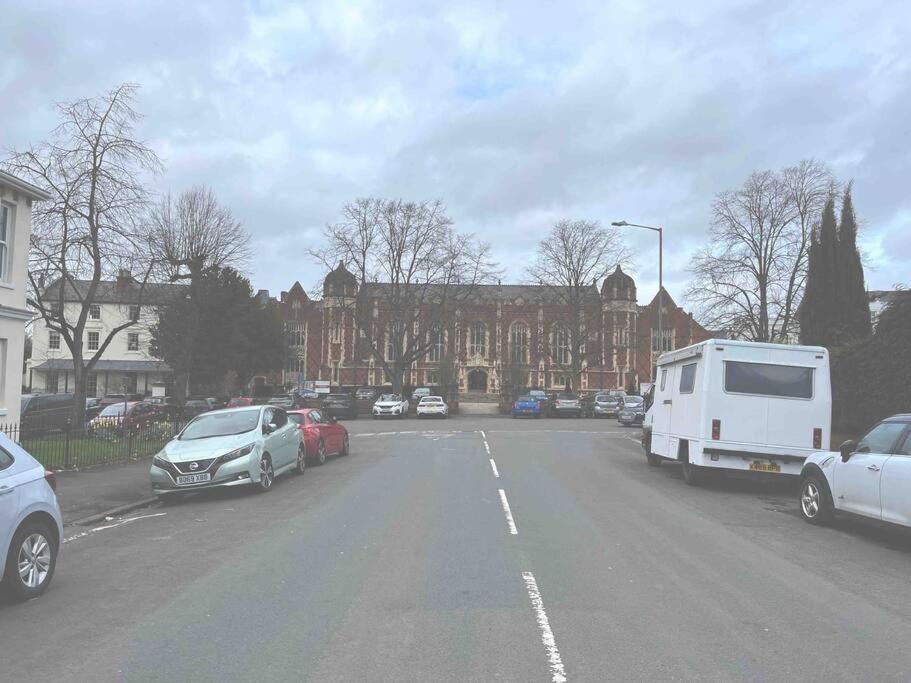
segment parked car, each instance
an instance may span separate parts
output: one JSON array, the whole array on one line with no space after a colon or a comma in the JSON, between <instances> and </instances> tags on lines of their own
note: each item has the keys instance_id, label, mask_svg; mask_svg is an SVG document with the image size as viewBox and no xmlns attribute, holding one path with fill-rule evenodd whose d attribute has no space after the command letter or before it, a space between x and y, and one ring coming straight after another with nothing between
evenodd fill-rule
<instances>
[{"instance_id":1,"label":"parked car","mask_svg":"<svg viewBox=\"0 0 911 683\"><path fill-rule=\"evenodd\" d=\"M709 468L792 475L800 475L805 458L822 448L830 439L831 399L828 350L821 347L713 339L660 355L658 362L658 386L643 423L643 444L649 465L658 466L665 459L681 462L686 483L696 485Z\"/></svg>"},{"instance_id":2,"label":"parked car","mask_svg":"<svg viewBox=\"0 0 911 683\"><path fill-rule=\"evenodd\" d=\"M226 402L216 397L208 397L205 399L210 405L213 410L218 410L226 407Z\"/></svg>"},{"instance_id":3,"label":"parked car","mask_svg":"<svg viewBox=\"0 0 911 683\"><path fill-rule=\"evenodd\" d=\"M606 392L602 392L595 396L592 409L592 415L595 417L617 417L619 404L623 401L621 397L613 396Z\"/></svg>"},{"instance_id":4,"label":"parked car","mask_svg":"<svg viewBox=\"0 0 911 683\"><path fill-rule=\"evenodd\" d=\"M166 397L156 396L145 399L146 403L156 407L160 415L171 419L175 419L179 417L181 413L181 408L175 397Z\"/></svg>"},{"instance_id":5,"label":"parked car","mask_svg":"<svg viewBox=\"0 0 911 683\"><path fill-rule=\"evenodd\" d=\"M182 409L182 418L189 420L203 413L211 411L212 407L210 403L204 399L190 399L186 400Z\"/></svg>"},{"instance_id":6,"label":"parked car","mask_svg":"<svg viewBox=\"0 0 911 683\"><path fill-rule=\"evenodd\" d=\"M544 390L536 389L532 389L528 391L528 395L532 396L537 401L543 415L546 415L550 414L552 403L546 392Z\"/></svg>"},{"instance_id":7,"label":"parked car","mask_svg":"<svg viewBox=\"0 0 911 683\"><path fill-rule=\"evenodd\" d=\"M103 408L100 402L100 399L96 397L86 398L85 419L88 421L97 416Z\"/></svg>"},{"instance_id":8,"label":"parked car","mask_svg":"<svg viewBox=\"0 0 911 683\"><path fill-rule=\"evenodd\" d=\"M618 422L625 426L642 425L646 411L644 398L636 396L624 396L619 404L617 416Z\"/></svg>"},{"instance_id":9,"label":"parked car","mask_svg":"<svg viewBox=\"0 0 911 683\"><path fill-rule=\"evenodd\" d=\"M349 436L346 428L337 422L335 418L318 409L299 409L288 412L288 419L296 424L301 431L305 450L306 458L320 465L324 464L328 455L337 455L344 456L349 454Z\"/></svg>"},{"instance_id":10,"label":"parked car","mask_svg":"<svg viewBox=\"0 0 911 683\"><path fill-rule=\"evenodd\" d=\"M424 396L419 401L416 408L416 415L418 418L425 417L439 417L444 418L448 417L448 406L441 396Z\"/></svg>"},{"instance_id":11,"label":"parked car","mask_svg":"<svg viewBox=\"0 0 911 683\"><path fill-rule=\"evenodd\" d=\"M296 393L297 396L304 400L317 400L321 398L321 394L312 389L305 389L298 390Z\"/></svg>"},{"instance_id":12,"label":"parked car","mask_svg":"<svg viewBox=\"0 0 911 683\"><path fill-rule=\"evenodd\" d=\"M65 428L72 414L74 403L74 395L70 393L59 393L55 394L25 394L21 396L20 433L34 434L46 431L60 430Z\"/></svg>"},{"instance_id":13,"label":"parked car","mask_svg":"<svg viewBox=\"0 0 911 683\"><path fill-rule=\"evenodd\" d=\"M100 400L101 406L106 406L117 403L133 402L142 400L146 397L142 394L131 393L127 394L107 394Z\"/></svg>"},{"instance_id":14,"label":"parked car","mask_svg":"<svg viewBox=\"0 0 911 683\"><path fill-rule=\"evenodd\" d=\"M511 411L512 418L525 417L529 417L540 418L542 411L541 406L535 396L529 394L519 396L513 404Z\"/></svg>"},{"instance_id":15,"label":"parked car","mask_svg":"<svg viewBox=\"0 0 911 683\"><path fill-rule=\"evenodd\" d=\"M356 420L358 412L356 403L349 394L343 393L329 393L323 400L321 404L322 410L325 415L330 415L336 418L343 417Z\"/></svg>"},{"instance_id":16,"label":"parked car","mask_svg":"<svg viewBox=\"0 0 911 683\"><path fill-rule=\"evenodd\" d=\"M581 417L582 413L582 407L577 396L570 392L560 392L555 398L553 406L554 415L561 416Z\"/></svg>"},{"instance_id":17,"label":"parked car","mask_svg":"<svg viewBox=\"0 0 911 683\"><path fill-rule=\"evenodd\" d=\"M379 398L373 405L372 412L374 419L385 416L396 417L403 417L408 413L409 407L409 403L407 399L403 399L399 394L382 394Z\"/></svg>"},{"instance_id":18,"label":"parked car","mask_svg":"<svg viewBox=\"0 0 911 683\"><path fill-rule=\"evenodd\" d=\"M911 526L911 413L889 417L877 424L858 441L849 440L840 445L839 453L824 451L815 453L807 458L801 471L800 502L799 509L804 520L813 524L822 524L831 521L835 513L848 513L903 526Z\"/></svg>"},{"instance_id":19,"label":"parked car","mask_svg":"<svg viewBox=\"0 0 911 683\"><path fill-rule=\"evenodd\" d=\"M584 417L593 417L594 399L598 392L592 391L582 391L578 393L581 410L581 415Z\"/></svg>"},{"instance_id":20,"label":"parked car","mask_svg":"<svg viewBox=\"0 0 911 683\"><path fill-rule=\"evenodd\" d=\"M227 405L228 408L245 407L253 405L253 399L249 397L232 397L229 401Z\"/></svg>"},{"instance_id":21,"label":"parked car","mask_svg":"<svg viewBox=\"0 0 911 683\"><path fill-rule=\"evenodd\" d=\"M157 407L145 402L129 402L127 403L118 403L107 406L94 418L88 424L89 431L96 434L112 436L126 434L134 434L150 423L160 419L163 415Z\"/></svg>"},{"instance_id":22,"label":"parked car","mask_svg":"<svg viewBox=\"0 0 911 683\"><path fill-rule=\"evenodd\" d=\"M268 401L268 405L272 405L286 409L286 410L296 408L303 407L305 400L298 395L293 393L291 394L279 395L271 397Z\"/></svg>"},{"instance_id":23,"label":"parked car","mask_svg":"<svg viewBox=\"0 0 911 683\"><path fill-rule=\"evenodd\" d=\"M356 390L355 395L355 400L373 400L376 396L377 393L375 389L368 387L361 387Z\"/></svg>"},{"instance_id":24,"label":"parked car","mask_svg":"<svg viewBox=\"0 0 911 683\"><path fill-rule=\"evenodd\" d=\"M150 475L153 492L164 502L172 502L186 492L216 487L251 486L262 492L271 490L275 476L292 471L303 473L306 466L306 456L301 432L283 409L272 406L253 406L209 412L197 416L153 458Z\"/></svg>"},{"instance_id":25,"label":"parked car","mask_svg":"<svg viewBox=\"0 0 911 683\"><path fill-rule=\"evenodd\" d=\"M63 531L62 517L55 494L56 477L23 449L4 434L0 433L0 561L0 589L14 599L23 600L38 596L46 590L54 574Z\"/></svg>"}]
</instances>

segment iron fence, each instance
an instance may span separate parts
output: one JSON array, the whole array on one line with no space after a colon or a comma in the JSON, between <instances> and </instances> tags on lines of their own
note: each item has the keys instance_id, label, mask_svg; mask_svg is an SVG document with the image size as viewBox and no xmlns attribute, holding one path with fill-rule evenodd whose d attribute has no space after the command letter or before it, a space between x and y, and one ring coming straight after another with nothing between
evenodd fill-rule
<instances>
[{"instance_id":1,"label":"iron fence","mask_svg":"<svg viewBox=\"0 0 911 683\"><path fill-rule=\"evenodd\" d=\"M10 424L0 425L0 430L22 447L46 467L50 469L77 469L102 464L121 462L154 455L183 428L186 420L160 416L139 420L127 416L97 417L82 425L74 425L70 419L63 424L43 425L39 422L30 421L23 424Z\"/></svg>"}]
</instances>

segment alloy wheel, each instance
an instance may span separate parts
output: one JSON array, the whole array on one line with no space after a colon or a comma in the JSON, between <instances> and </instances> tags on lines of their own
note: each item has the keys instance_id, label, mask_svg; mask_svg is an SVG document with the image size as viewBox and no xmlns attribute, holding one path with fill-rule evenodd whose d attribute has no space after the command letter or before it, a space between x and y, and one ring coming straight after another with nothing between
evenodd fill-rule
<instances>
[{"instance_id":1,"label":"alloy wheel","mask_svg":"<svg viewBox=\"0 0 911 683\"><path fill-rule=\"evenodd\" d=\"M304 473L306 466L306 450L303 444L301 444L298 451L296 467L296 471L300 474Z\"/></svg>"},{"instance_id":2,"label":"alloy wheel","mask_svg":"<svg viewBox=\"0 0 911 683\"><path fill-rule=\"evenodd\" d=\"M321 440L318 445L317 460L319 465L325 464L326 460L326 456L325 445L323 441Z\"/></svg>"},{"instance_id":3,"label":"alloy wheel","mask_svg":"<svg viewBox=\"0 0 911 683\"><path fill-rule=\"evenodd\" d=\"M264 455L261 459L260 466L260 488L263 490L267 490L271 489L274 479L274 472L271 460L268 456Z\"/></svg>"},{"instance_id":4,"label":"alloy wheel","mask_svg":"<svg viewBox=\"0 0 911 683\"><path fill-rule=\"evenodd\" d=\"M31 589L39 588L47 578L51 564L51 547L44 535L40 533L32 533L24 539L20 547L17 560L17 567L21 583Z\"/></svg>"},{"instance_id":5,"label":"alloy wheel","mask_svg":"<svg viewBox=\"0 0 911 683\"><path fill-rule=\"evenodd\" d=\"M807 481L804 486L801 497L801 505L804 515L809 519L813 519L818 515L820 507L820 492L814 481Z\"/></svg>"}]
</instances>

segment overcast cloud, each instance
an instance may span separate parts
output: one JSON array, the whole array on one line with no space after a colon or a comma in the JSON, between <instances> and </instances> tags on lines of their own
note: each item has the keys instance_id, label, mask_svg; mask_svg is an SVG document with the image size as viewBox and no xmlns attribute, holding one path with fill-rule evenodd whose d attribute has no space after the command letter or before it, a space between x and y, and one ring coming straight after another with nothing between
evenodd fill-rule
<instances>
[{"instance_id":1,"label":"overcast cloud","mask_svg":"<svg viewBox=\"0 0 911 683\"><path fill-rule=\"evenodd\" d=\"M739 185L752 169L778 168L812 156L829 163L840 179L853 179L871 290L908 282L911 251L911 73L911 5L905 1L800 2L794 3L697 0L690 2L343 2L149 2L85 3L0 0L0 146L17 147L43 139L56 121L52 102L97 94L125 80L141 84L142 133L168 165L156 188L178 191L194 183L208 183L252 232L257 253L250 272L255 287L279 291L298 279L309 289L323 274L304 254L346 200L365 195L443 199L457 225L490 241L510 281L519 281L540 237L558 217L625 220L666 226L665 277L671 294L682 300L689 256L706 241L713 194ZM657 249L651 233L629 233L642 300L655 292Z\"/></svg>"}]
</instances>

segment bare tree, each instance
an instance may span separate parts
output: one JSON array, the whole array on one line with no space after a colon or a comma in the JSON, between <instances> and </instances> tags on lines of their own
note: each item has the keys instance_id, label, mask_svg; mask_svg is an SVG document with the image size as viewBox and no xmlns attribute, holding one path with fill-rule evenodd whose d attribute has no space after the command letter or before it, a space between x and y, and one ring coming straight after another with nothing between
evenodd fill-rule
<instances>
[{"instance_id":1,"label":"bare tree","mask_svg":"<svg viewBox=\"0 0 911 683\"><path fill-rule=\"evenodd\" d=\"M158 259L165 271L164 276L171 282L198 281L200 275L207 270L229 267L241 271L250 257L250 238L240 221L236 220L229 209L220 205L211 188L196 186L184 191L174 200L169 192L151 212L152 228L151 243Z\"/></svg>"},{"instance_id":2,"label":"bare tree","mask_svg":"<svg viewBox=\"0 0 911 683\"><path fill-rule=\"evenodd\" d=\"M116 335L137 322L134 316L123 315L124 322L110 328L87 357L84 332L90 309L107 280L119 275L134 305L141 304L154 261L148 252L148 233L145 219L149 198L142 175L160 171L162 165L153 150L135 138L135 126L140 117L133 104L138 85L122 84L102 96L57 105L62 120L46 142L15 153L4 165L50 193L53 199L39 205L35 211L29 265L29 305L35 308L50 330L58 332L72 355L74 375L74 420L81 425L85 412L85 379ZM139 273L138 277L123 278L124 273Z\"/></svg>"},{"instance_id":3,"label":"bare tree","mask_svg":"<svg viewBox=\"0 0 911 683\"><path fill-rule=\"evenodd\" d=\"M836 183L829 169L819 161L807 160L779 172L765 171L752 173L740 190L721 192L713 202L709 245L696 254L691 263L693 278L686 295L707 327L726 330L736 337L759 341L787 342L796 330L798 309L806 279L807 259L811 235L826 200Z\"/></svg>"},{"instance_id":4,"label":"bare tree","mask_svg":"<svg viewBox=\"0 0 911 683\"><path fill-rule=\"evenodd\" d=\"M630 257L616 229L611 226L605 227L596 221L582 220L559 220L539 244L535 261L528 269L529 276L534 282L547 288L556 304L553 313L554 323L550 332L551 360L571 375L573 387L579 388L583 364L587 351L596 340L600 324L600 301L596 283Z\"/></svg>"},{"instance_id":5,"label":"bare tree","mask_svg":"<svg viewBox=\"0 0 911 683\"><path fill-rule=\"evenodd\" d=\"M477 285L493 278L496 273L487 244L478 241L471 235L456 232L441 201L410 202L363 197L348 204L343 208L343 221L325 229L326 248L309 252L328 268L340 261L348 265L357 279L358 292L355 302L349 308L365 351L386 371L395 392L401 392L405 373L414 363L436 353L435 347L442 345L445 354L447 326L456 307L474 293ZM373 302L378 302L380 317L374 317Z\"/></svg>"}]
</instances>

